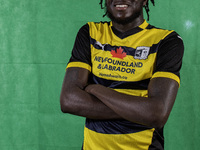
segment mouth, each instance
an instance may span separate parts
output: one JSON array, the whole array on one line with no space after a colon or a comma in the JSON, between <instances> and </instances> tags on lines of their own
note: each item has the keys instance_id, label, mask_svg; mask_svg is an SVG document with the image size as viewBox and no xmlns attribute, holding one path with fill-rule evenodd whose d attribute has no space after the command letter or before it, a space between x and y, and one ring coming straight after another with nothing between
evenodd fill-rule
<instances>
[{"instance_id":1,"label":"mouth","mask_svg":"<svg viewBox=\"0 0 200 150\"><path fill-rule=\"evenodd\" d=\"M113 6L118 10L125 10L130 6L126 4L117 4Z\"/></svg>"}]
</instances>

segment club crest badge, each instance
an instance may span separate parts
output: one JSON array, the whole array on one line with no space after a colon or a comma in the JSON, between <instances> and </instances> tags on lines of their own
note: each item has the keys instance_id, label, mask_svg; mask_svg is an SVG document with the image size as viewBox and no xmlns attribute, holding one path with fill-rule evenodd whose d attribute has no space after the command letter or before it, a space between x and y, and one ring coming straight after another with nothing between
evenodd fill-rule
<instances>
[{"instance_id":1,"label":"club crest badge","mask_svg":"<svg viewBox=\"0 0 200 150\"><path fill-rule=\"evenodd\" d=\"M140 46L142 47L137 47L136 49L134 58L137 59L143 60L142 59L144 60L147 59L149 54L150 48L151 47Z\"/></svg>"}]
</instances>

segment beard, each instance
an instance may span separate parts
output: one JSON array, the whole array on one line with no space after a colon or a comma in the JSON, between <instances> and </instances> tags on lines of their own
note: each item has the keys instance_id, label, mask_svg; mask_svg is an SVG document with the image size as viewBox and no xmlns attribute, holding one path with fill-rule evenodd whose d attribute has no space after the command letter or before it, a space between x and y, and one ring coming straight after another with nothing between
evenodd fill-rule
<instances>
[{"instance_id":1,"label":"beard","mask_svg":"<svg viewBox=\"0 0 200 150\"><path fill-rule=\"evenodd\" d=\"M124 19L119 19L114 17L111 12L107 9L106 10L107 13L106 13L109 19L110 17L111 21L112 21L119 24L124 25L128 24L135 20L137 18L142 14L141 12L133 13L131 16Z\"/></svg>"}]
</instances>

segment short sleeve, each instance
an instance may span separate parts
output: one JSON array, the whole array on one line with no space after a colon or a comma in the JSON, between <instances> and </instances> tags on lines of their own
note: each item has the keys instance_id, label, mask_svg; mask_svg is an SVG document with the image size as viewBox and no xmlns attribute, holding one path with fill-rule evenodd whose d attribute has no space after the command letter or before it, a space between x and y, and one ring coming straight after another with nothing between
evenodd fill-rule
<instances>
[{"instance_id":1,"label":"short sleeve","mask_svg":"<svg viewBox=\"0 0 200 150\"><path fill-rule=\"evenodd\" d=\"M155 70L152 78L157 77L162 77L171 78L175 80L179 83L180 81L180 71L182 64L182 60L184 51L184 47L182 39L176 32L173 32L170 34L162 41L161 42L158 49L156 63L156 68Z\"/></svg>"},{"instance_id":2,"label":"short sleeve","mask_svg":"<svg viewBox=\"0 0 200 150\"><path fill-rule=\"evenodd\" d=\"M90 71L91 71L91 53L90 46L89 29L89 25L87 24L83 26L82 26L79 31L76 37L75 43L74 44L74 48L73 46L71 57L67 66L67 68L72 67L79 67L87 69Z\"/></svg>"}]
</instances>

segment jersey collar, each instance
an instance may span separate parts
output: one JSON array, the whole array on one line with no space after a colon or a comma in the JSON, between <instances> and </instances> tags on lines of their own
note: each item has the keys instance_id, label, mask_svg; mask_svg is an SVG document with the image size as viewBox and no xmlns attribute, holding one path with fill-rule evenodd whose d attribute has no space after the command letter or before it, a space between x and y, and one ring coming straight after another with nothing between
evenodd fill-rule
<instances>
[{"instance_id":1,"label":"jersey collar","mask_svg":"<svg viewBox=\"0 0 200 150\"><path fill-rule=\"evenodd\" d=\"M149 24L148 24L146 20L144 20L144 22L139 26L138 27L142 29L146 29Z\"/></svg>"},{"instance_id":2,"label":"jersey collar","mask_svg":"<svg viewBox=\"0 0 200 150\"><path fill-rule=\"evenodd\" d=\"M121 32L119 31L115 28L114 27L111 20L110 24L111 28L114 34L120 38L123 39L129 36L137 33L147 28L149 24L146 22L146 20L144 20L144 22L139 26L125 32Z\"/></svg>"}]
</instances>

